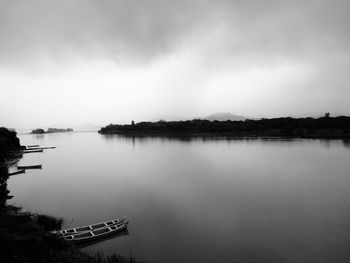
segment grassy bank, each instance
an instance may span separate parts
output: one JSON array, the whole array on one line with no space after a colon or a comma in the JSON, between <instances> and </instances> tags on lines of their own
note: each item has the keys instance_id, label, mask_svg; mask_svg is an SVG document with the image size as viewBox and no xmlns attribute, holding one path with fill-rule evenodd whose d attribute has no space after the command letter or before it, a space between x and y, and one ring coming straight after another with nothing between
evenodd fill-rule
<instances>
[{"instance_id":1,"label":"grassy bank","mask_svg":"<svg viewBox=\"0 0 350 263\"><path fill-rule=\"evenodd\" d=\"M213 121L196 119L189 121L171 121L147 122L133 123L129 125L125 125L111 124L100 129L98 133L105 134L119 134L135 136L153 135L162 136L203 136L252 137L283 137L306 138L320 138L337 139L350 138L350 117L340 116L342 117L327 117L320 118L281 118L254 120L236 121Z\"/></svg>"},{"instance_id":2,"label":"grassy bank","mask_svg":"<svg viewBox=\"0 0 350 263\"><path fill-rule=\"evenodd\" d=\"M29 212L22 212L20 208L8 205L6 202L10 197L7 187L8 173L8 167L13 157L17 155L20 149L20 142L15 133L4 128L0 128L0 261L8 263L68 263L133 263L138 262L132 257L123 257L116 254L109 256L104 256L100 254L92 256L82 252L76 247L67 241L61 239L49 232L52 230L60 229L63 221L64 220L45 215L33 214Z\"/></svg>"}]
</instances>

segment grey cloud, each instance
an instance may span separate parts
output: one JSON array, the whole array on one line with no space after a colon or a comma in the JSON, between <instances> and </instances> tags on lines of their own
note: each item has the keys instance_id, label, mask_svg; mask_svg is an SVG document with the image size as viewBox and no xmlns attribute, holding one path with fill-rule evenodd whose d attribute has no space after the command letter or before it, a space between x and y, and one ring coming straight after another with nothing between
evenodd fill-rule
<instances>
[{"instance_id":1,"label":"grey cloud","mask_svg":"<svg viewBox=\"0 0 350 263\"><path fill-rule=\"evenodd\" d=\"M328 58L336 53L349 54L349 43L350 37L349 33L350 18L347 14L350 9L350 2L346 1L324 1L244 1L244 4L238 5L232 1L224 1L230 8L221 9L224 22L227 26L227 33L222 52L225 54L232 54L236 56L255 56L257 60L263 57L284 57L296 59L318 59L323 57Z\"/></svg>"},{"instance_id":2,"label":"grey cloud","mask_svg":"<svg viewBox=\"0 0 350 263\"><path fill-rule=\"evenodd\" d=\"M97 56L105 55L117 58L124 55L135 55L143 57L148 57L162 53L177 45L183 35L190 31L196 22L199 9L201 5L185 1L134 1L95 1L91 0L83 1L76 1L65 0L61 1L1 1L0 8L0 56L2 60L26 57L32 58L37 55L58 54L69 50L78 54Z\"/></svg>"},{"instance_id":3,"label":"grey cloud","mask_svg":"<svg viewBox=\"0 0 350 263\"><path fill-rule=\"evenodd\" d=\"M202 31L204 36L209 34L218 26L226 26L225 34L216 36L217 50L211 52L217 60L233 56L249 56L257 59L277 57L305 56L314 58L338 52L349 52L349 28L350 20L348 13L350 2L341 0L333 1L320 0L302 1L273 1L255 0L247 1L219 0L165 1L160 0L96 1L92 0L30 1L0 1L0 63L15 63L49 56L57 58L71 53L84 57L109 57L116 60L128 58L132 60L148 60L171 51L182 47L190 35L197 31ZM199 37L197 45L202 45Z\"/></svg>"}]
</instances>

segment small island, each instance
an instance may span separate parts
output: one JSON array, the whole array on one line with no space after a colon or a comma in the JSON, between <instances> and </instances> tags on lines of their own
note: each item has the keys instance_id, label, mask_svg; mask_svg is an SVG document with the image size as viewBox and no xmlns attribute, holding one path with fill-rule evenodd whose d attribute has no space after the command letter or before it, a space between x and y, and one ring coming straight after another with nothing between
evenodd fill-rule
<instances>
[{"instance_id":1,"label":"small island","mask_svg":"<svg viewBox=\"0 0 350 263\"><path fill-rule=\"evenodd\" d=\"M73 129L69 128L65 129L55 128L48 128L46 132L44 129L39 128L34 130L33 131L32 129L31 134L40 134L51 133L68 132L73 132Z\"/></svg>"},{"instance_id":2,"label":"small island","mask_svg":"<svg viewBox=\"0 0 350 263\"><path fill-rule=\"evenodd\" d=\"M327 112L324 117L318 118L297 118L287 117L268 119L251 120L249 119L242 121L214 121L198 119L183 121L169 121L147 122L132 123L128 125L111 124L100 129L98 133L105 134L119 134L135 136L150 136L154 135L159 136L216 136L239 137L279 137L302 138L316 138L339 139L346 139L350 138L350 117L346 116L330 117Z\"/></svg>"}]
</instances>

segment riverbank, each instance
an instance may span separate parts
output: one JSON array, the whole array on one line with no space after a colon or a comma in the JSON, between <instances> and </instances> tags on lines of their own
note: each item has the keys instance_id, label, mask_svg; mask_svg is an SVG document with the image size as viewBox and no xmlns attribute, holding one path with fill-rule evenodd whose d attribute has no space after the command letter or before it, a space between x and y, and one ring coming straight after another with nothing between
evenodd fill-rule
<instances>
[{"instance_id":1,"label":"riverbank","mask_svg":"<svg viewBox=\"0 0 350 263\"><path fill-rule=\"evenodd\" d=\"M13 158L20 158L21 149L20 142L15 132L4 128L0 128L0 260L7 263L14 262L18 263L31 262L40 263L57 262L97 263L131 263L138 262L132 257L123 257L116 254L106 257L101 254L97 254L92 256L82 252L75 246L67 241L65 241L50 233L51 230L60 229L63 221L64 220L45 215L34 214L29 212L23 212L21 208L15 207L7 204L6 201L11 198L10 193L7 188L7 181L9 177L8 170L9 166L17 161Z\"/></svg>"},{"instance_id":2,"label":"riverbank","mask_svg":"<svg viewBox=\"0 0 350 263\"><path fill-rule=\"evenodd\" d=\"M133 123L129 125L125 125L111 124L100 129L98 132L102 134L118 134L134 136L156 136L179 137L271 137L298 138L329 139L350 139L350 117L343 116L339 117L307 118L281 118L254 120L236 121L212 121L195 119L190 121L169 121L147 122Z\"/></svg>"}]
</instances>

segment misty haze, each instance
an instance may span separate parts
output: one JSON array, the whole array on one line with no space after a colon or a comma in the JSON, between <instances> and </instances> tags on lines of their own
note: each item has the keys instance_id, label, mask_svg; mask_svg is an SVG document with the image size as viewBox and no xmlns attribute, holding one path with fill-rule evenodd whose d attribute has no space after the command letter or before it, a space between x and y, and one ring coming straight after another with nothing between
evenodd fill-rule
<instances>
[{"instance_id":1,"label":"misty haze","mask_svg":"<svg viewBox=\"0 0 350 263\"><path fill-rule=\"evenodd\" d=\"M0 0L0 262L72 262L83 263L235 262L240 263L265 262L348 263L350 258L350 74L349 16L350 2L341 0L278 1L274 0L183 0L175 1L145 0L60 0L32 0L22 1Z\"/></svg>"}]
</instances>

